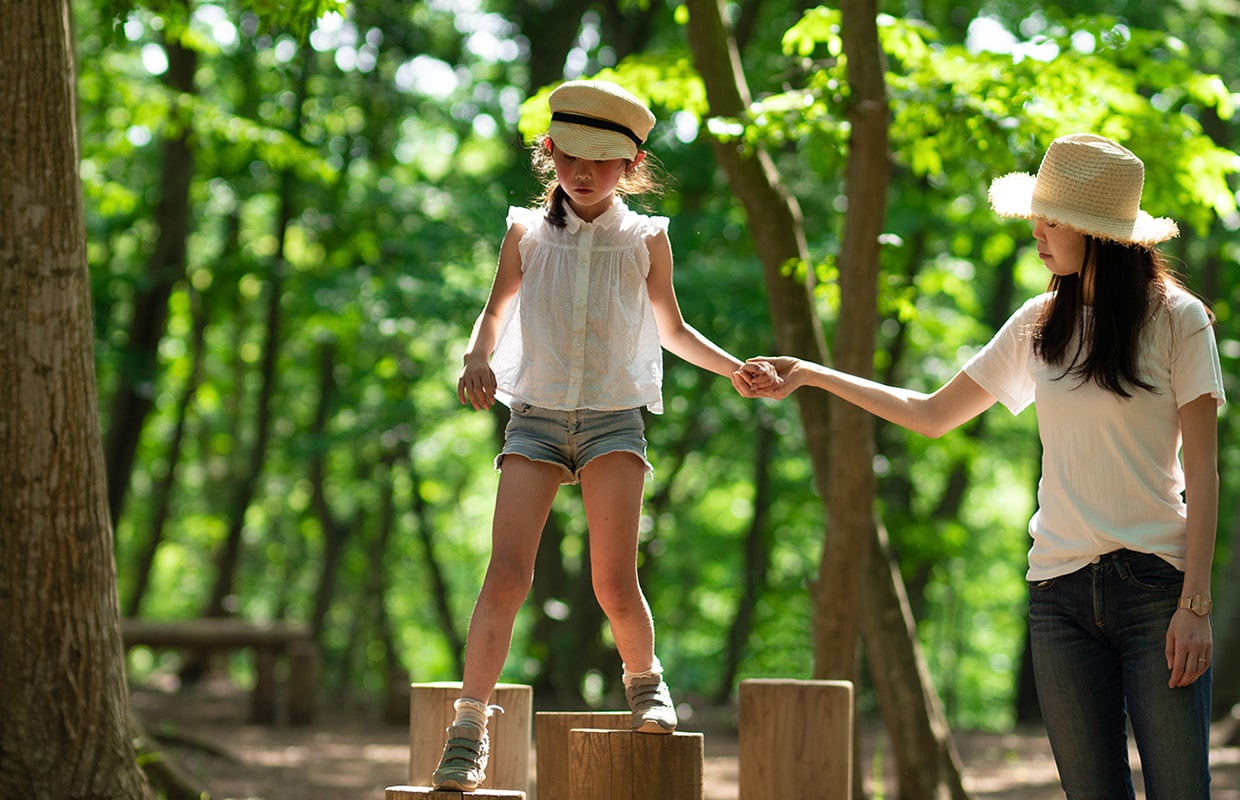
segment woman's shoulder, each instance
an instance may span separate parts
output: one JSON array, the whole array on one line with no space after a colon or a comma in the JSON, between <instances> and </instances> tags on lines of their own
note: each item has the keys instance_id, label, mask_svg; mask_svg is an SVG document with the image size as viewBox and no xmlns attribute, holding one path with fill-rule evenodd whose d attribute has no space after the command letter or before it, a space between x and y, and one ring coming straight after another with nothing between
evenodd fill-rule
<instances>
[{"instance_id":1,"label":"woman's shoulder","mask_svg":"<svg viewBox=\"0 0 1240 800\"><path fill-rule=\"evenodd\" d=\"M1167 285L1165 292L1166 304L1172 308L1194 308L1205 309L1205 302L1197 295L1178 282L1170 281Z\"/></svg>"},{"instance_id":2,"label":"woman's shoulder","mask_svg":"<svg viewBox=\"0 0 1240 800\"><path fill-rule=\"evenodd\" d=\"M1162 298L1162 304L1167 310L1172 319L1185 323L1200 326L1206 326L1213 323L1213 317L1205 302L1198 296L1177 282L1168 282Z\"/></svg>"},{"instance_id":3,"label":"woman's shoulder","mask_svg":"<svg viewBox=\"0 0 1240 800\"><path fill-rule=\"evenodd\" d=\"M1025 319L1038 316L1043 310L1054 299L1055 293L1048 291L1033 296L1028 299L1013 313L1012 317L1015 318Z\"/></svg>"}]
</instances>

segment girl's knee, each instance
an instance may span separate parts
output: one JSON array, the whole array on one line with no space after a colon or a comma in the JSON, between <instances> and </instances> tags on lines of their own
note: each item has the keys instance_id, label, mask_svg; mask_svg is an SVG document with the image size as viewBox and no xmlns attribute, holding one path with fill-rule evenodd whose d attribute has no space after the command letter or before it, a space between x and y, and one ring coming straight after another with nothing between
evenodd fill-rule
<instances>
[{"instance_id":1,"label":"girl's knee","mask_svg":"<svg viewBox=\"0 0 1240 800\"><path fill-rule=\"evenodd\" d=\"M614 613L623 613L632 609L645 607L645 599L635 575L618 579L614 576L600 576L596 575L593 582L594 591L601 608L610 616Z\"/></svg>"},{"instance_id":2,"label":"girl's knee","mask_svg":"<svg viewBox=\"0 0 1240 800\"><path fill-rule=\"evenodd\" d=\"M520 604L528 594L532 585L533 572L515 564L493 561L488 566L483 586L483 592L491 594L493 598Z\"/></svg>"}]
</instances>

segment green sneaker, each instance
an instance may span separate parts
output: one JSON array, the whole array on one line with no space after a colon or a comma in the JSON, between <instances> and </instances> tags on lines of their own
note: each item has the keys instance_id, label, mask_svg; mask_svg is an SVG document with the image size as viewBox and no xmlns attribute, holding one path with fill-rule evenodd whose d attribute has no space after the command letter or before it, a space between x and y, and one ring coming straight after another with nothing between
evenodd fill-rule
<instances>
[{"instance_id":1,"label":"green sneaker","mask_svg":"<svg viewBox=\"0 0 1240 800\"><path fill-rule=\"evenodd\" d=\"M448 738L440 762L432 777L433 788L461 791L473 791L484 781L489 751L489 741L486 731L468 723L450 725L447 731Z\"/></svg>"},{"instance_id":2,"label":"green sneaker","mask_svg":"<svg viewBox=\"0 0 1240 800\"><path fill-rule=\"evenodd\" d=\"M677 718L668 687L660 675L632 677L626 688L626 696L631 712L631 729L636 732L662 734L669 734L675 731L677 724Z\"/></svg>"}]
</instances>

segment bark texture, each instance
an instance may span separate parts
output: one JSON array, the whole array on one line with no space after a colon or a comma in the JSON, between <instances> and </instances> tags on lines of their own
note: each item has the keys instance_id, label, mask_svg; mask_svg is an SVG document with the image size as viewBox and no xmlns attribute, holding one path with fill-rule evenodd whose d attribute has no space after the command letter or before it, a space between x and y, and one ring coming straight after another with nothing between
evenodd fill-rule
<instances>
[{"instance_id":1,"label":"bark texture","mask_svg":"<svg viewBox=\"0 0 1240 800\"><path fill-rule=\"evenodd\" d=\"M0 217L0 497L0 731L0 798L144 798L153 796L136 762L130 727L95 380L93 328L76 139L74 69L69 0L0 0Z\"/></svg>"},{"instance_id":2,"label":"bark texture","mask_svg":"<svg viewBox=\"0 0 1240 800\"><path fill-rule=\"evenodd\" d=\"M896 759L901 795L905 800L959 800L965 797L956 751L922 657L901 577L887 550L885 535L874 516L874 422L866 413L821 392L797 392L817 488L830 516L817 584L814 588L814 678L858 681L858 635L864 636L875 686ZM874 0L844 0L842 32L853 104L848 115L851 129L846 177L848 208L839 260L841 308L836 330L835 363L840 369L867 377L872 374L875 343L880 234L883 230L890 167L883 59L877 36L877 8ZM783 353L828 363L819 320L811 304L812 283L789 276L783 268L791 260L809 260L796 199L785 191L774 163L764 151L744 152L736 144L715 140L715 152L735 194L745 206L755 244L763 265L777 346ZM690 15L687 31L696 66L705 83L712 116L740 117L750 104L749 91L734 42L724 23L718 0L686 0ZM854 767L853 796L862 797L862 764Z\"/></svg>"}]
</instances>

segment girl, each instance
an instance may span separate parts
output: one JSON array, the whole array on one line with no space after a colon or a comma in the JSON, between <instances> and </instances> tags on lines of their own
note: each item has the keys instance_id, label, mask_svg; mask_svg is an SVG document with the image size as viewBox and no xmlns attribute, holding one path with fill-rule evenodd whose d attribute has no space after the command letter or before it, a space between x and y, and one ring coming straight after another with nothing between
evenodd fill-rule
<instances>
[{"instance_id":1,"label":"girl","mask_svg":"<svg viewBox=\"0 0 1240 800\"><path fill-rule=\"evenodd\" d=\"M613 83L591 80L564 83L550 95L551 125L535 152L535 164L552 174L542 208L511 208L491 294L473 329L458 386L459 400L481 410L503 401L512 412L496 467L501 470L494 514L491 557L469 627L461 698L433 784L437 788L473 790L485 779L488 703L510 648L514 619L530 587L540 533L560 484L580 483L591 540L590 555L595 595L606 613L624 667L623 678L634 731L671 734L678 722L654 647L653 619L637 579L636 555L646 462L642 407L661 413L662 347L701 368L729 377L742 396L755 396L741 362L703 337L683 320L673 288L668 219L633 213L617 195L654 189L641 148L656 120L642 102ZM760 379L774 381L773 369Z\"/></svg>"},{"instance_id":2,"label":"girl","mask_svg":"<svg viewBox=\"0 0 1240 800\"><path fill-rule=\"evenodd\" d=\"M1052 274L1048 291L1024 304L950 382L930 395L894 388L792 358L766 359L784 379L767 393L782 398L801 385L819 387L893 423L936 438L1000 402L1015 414L1034 402L1044 451L1037 510L1028 526L1034 542L1029 553L1030 622L1035 676L1042 712L1066 797L1106 800L1135 797L1127 756L1126 725L1131 718L1149 800L1209 797L1208 749L1212 645L1210 585L1217 516L1216 414L1225 397L1209 311L1173 278L1155 246L1179 233L1173 220L1153 218L1139 208L1145 168L1136 156L1110 139L1077 133L1053 141L1036 176L1011 174L993 182L989 201L1000 216L1032 219L1038 254Z\"/></svg>"}]
</instances>

